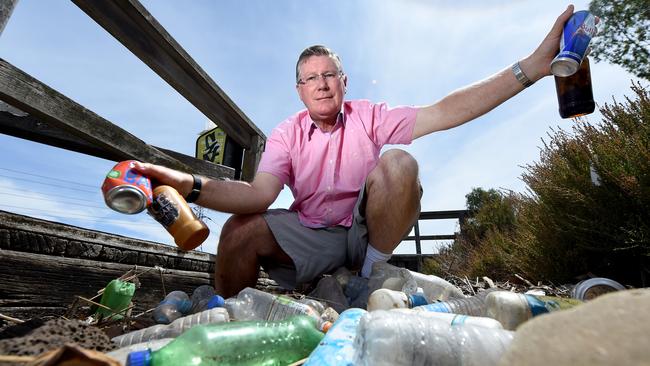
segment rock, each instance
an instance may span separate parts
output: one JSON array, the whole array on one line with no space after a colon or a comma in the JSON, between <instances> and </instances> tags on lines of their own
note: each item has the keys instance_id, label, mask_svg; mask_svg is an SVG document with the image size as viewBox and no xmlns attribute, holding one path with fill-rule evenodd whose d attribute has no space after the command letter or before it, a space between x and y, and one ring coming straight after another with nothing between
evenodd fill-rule
<instances>
[{"instance_id":1,"label":"rock","mask_svg":"<svg viewBox=\"0 0 650 366\"><path fill-rule=\"evenodd\" d=\"M650 361L650 303L650 288L608 293L584 304L571 309L539 316L525 323L518 328L513 341L498 365L538 365L542 366L583 365L648 365Z\"/></svg>"}]
</instances>

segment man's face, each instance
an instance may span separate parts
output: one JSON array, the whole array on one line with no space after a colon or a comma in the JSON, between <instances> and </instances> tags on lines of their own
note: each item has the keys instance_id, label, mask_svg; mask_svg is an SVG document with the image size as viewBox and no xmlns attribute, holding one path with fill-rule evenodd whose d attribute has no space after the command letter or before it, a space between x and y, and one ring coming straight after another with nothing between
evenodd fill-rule
<instances>
[{"instance_id":1,"label":"man's face","mask_svg":"<svg viewBox=\"0 0 650 366\"><path fill-rule=\"evenodd\" d=\"M324 122L332 124L336 121L336 117L341 109L347 81L347 76L343 75L341 76L335 62L328 56L312 56L305 60L299 68L299 77L301 81L296 87L300 98L308 110L313 120L319 122ZM322 77L326 75L332 76L333 73L336 77ZM300 83L311 79L313 80L305 83Z\"/></svg>"}]
</instances>

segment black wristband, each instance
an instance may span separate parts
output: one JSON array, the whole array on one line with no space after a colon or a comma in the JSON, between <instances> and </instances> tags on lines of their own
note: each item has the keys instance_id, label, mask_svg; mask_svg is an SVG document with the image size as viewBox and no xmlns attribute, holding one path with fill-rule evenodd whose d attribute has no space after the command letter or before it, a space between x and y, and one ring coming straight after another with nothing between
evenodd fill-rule
<instances>
[{"instance_id":1,"label":"black wristband","mask_svg":"<svg viewBox=\"0 0 650 366\"><path fill-rule=\"evenodd\" d=\"M193 174L191 174L191 175L193 179L193 184L192 189L189 194L185 197L186 202L188 203L192 203L198 199L201 191L202 184L201 179L197 176Z\"/></svg>"}]
</instances>

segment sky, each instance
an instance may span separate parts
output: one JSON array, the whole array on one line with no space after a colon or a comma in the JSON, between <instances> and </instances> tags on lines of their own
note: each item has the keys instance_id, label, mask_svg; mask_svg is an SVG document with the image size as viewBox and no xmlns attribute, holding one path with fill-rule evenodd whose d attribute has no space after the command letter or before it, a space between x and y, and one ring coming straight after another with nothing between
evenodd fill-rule
<instances>
[{"instance_id":1,"label":"sky","mask_svg":"<svg viewBox=\"0 0 650 366\"><path fill-rule=\"evenodd\" d=\"M351 0L301 1L297 0L195 1L146 0L142 4L267 137L282 120L304 108L295 91L295 61L303 49L314 44L325 44L340 54L348 81L347 98L386 102L390 105L429 105L454 90L490 76L531 53L549 31L556 18L570 2L521 0L393 1ZM148 143L194 156L196 137L212 124L206 117L70 1L20 0L0 37L0 57L87 108ZM574 123L596 123L602 118L597 111L578 122L559 118L554 82L549 76L480 118L457 128L426 136L403 148L418 160L423 188L422 211L465 209L465 195L477 187L526 192L526 187L521 178L525 165L538 161L543 138L547 140L552 128L570 129ZM101 231L173 245L173 238L156 222L144 213L129 216L112 211L104 203L99 187L114 162L0 134L0 210L12 212ZM597 107L632 94L630 84L639 80L616 65L591 62L592 82ZM220 230L229 215L208 210L206 222L212 234L199 250L215 254ZM421 235L450 234L459 229L456 220L420 222ZM288 207L293 199L287 186L272 207ZM423 242L423 253L435 253L442 242ZM414 253L414 244L405 241L395 253ZM588 1L575 1L576 10L588 9Z\"/></svg>"}]
</instances>

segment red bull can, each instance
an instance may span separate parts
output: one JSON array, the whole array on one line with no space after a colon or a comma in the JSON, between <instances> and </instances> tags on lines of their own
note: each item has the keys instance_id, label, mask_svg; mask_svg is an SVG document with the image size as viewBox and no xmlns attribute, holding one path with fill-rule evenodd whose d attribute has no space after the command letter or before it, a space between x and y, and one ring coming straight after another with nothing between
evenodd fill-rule
<instances>
[{"instance_id":1,"label":"red bull can","mask_svg":"<svg viewBox=\"0 0 650 366\"><path fill-rule=\"evenodd\" d=\"M551 63L551 71L555 76L564 77L570 76L577 72L587 52L592 37L596 35L597 31L596 22L596 17L587 11L583 10L574 13L564 26L563 33L560 44L560 52Z\"/></svg>"},{"instance_id":2,"label":"red bull can","mask_svg":"<svg viewBox=\"0 0 650 366\"><path fill-rule=\"evenodd\" d=\"M141 212L152 203L152 188L150 179L140 174L133 169L135 161L130 160L120 162L109 171L101 187L107 206L118 212L128 214L135 214Z\"/></svg>"}]
</instances>

